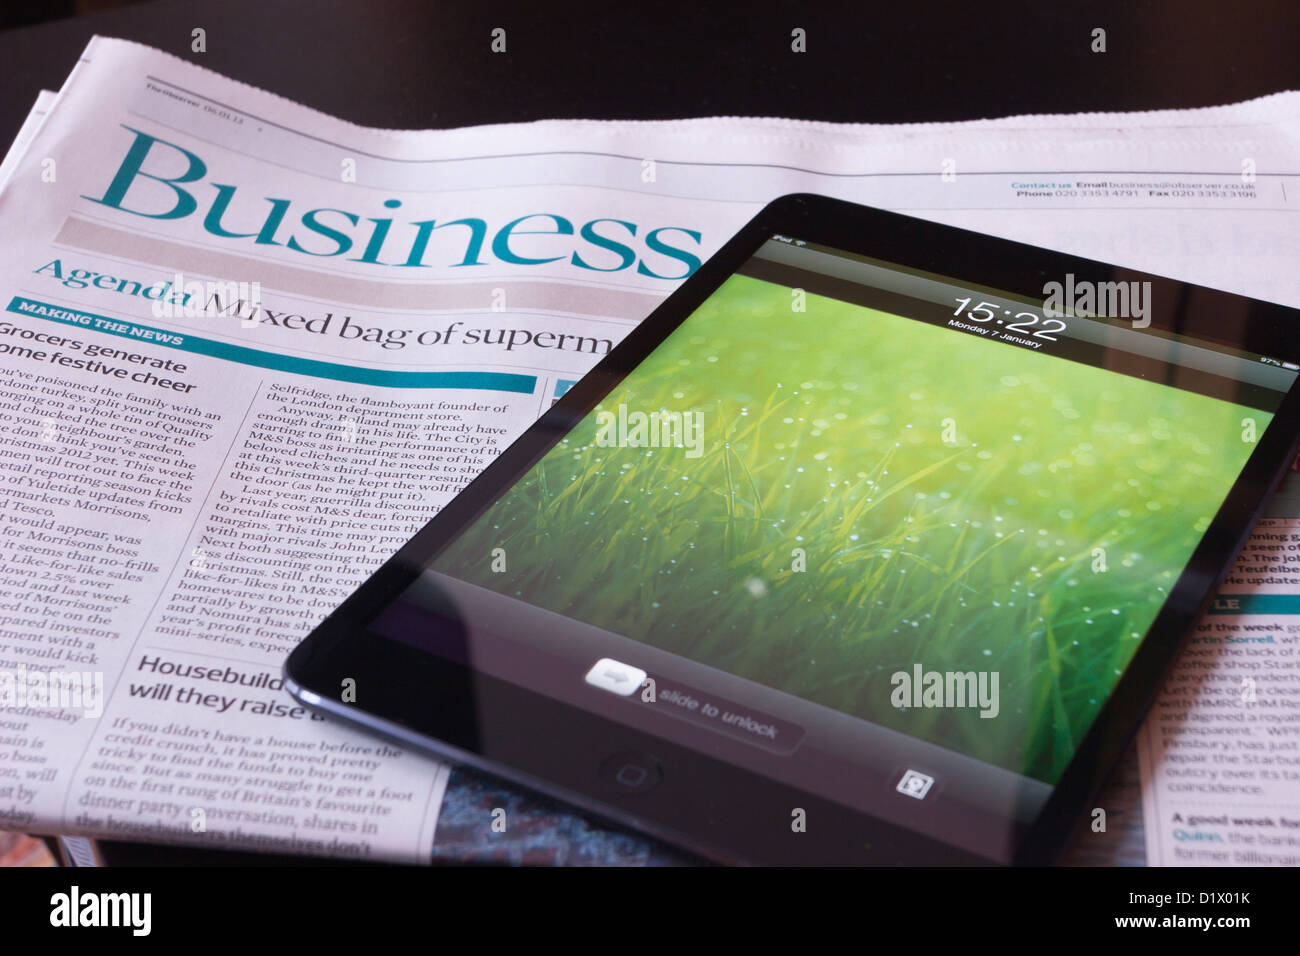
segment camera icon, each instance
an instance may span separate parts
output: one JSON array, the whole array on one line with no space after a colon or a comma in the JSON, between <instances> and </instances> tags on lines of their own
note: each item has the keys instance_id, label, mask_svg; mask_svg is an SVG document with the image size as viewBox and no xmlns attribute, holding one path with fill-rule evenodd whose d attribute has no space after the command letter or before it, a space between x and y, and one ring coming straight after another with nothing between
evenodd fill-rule
<instances>
[{"instance_id":1,"label":"camera icon","mask_svg":"<svg viewBox=\"0 0 1300 956\"><path fill-rule=\"evenodd\" d=\"M898 792L916 799L924 799L934 784L934 777L909 769L904 774L895 788Z\"/></svg>"}]
</instances>

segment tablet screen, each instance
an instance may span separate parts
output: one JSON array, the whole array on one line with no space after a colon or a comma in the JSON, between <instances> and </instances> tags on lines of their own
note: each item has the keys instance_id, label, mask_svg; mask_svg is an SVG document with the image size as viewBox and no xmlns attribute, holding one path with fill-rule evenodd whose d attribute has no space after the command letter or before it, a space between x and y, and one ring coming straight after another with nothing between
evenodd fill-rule
<instances>
[{"instance_id":1,"label":"tablet screen","mask_svg":"<svg viewBox=\"0 0 1300 956\"><path fill-rule=\"evenodd\" d=\"M1143 328L1143 288L1084 290L1062 275L1058 301L1044 304L777 235L773 237L439 554L403 603L376 623L379 632L441 652L428 627L413 628L410 610L453 604L479 627L478 643L458 652L477 665L871 812L920 827L999 858L1008 856L1017 826L1033 819L1131 659L1297 373L1277 360Z\"/></svg>"}]
</instances>

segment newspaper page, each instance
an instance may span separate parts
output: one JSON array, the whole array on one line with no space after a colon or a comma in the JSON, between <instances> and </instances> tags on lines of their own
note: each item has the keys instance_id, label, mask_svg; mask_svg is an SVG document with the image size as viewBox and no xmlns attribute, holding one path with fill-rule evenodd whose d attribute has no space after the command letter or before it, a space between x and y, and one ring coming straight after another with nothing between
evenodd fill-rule
<instances>
[{"instance_id":1,"label":"newspaper page","mask_svg":"<svg viewBox=\"0 0 1300 956\"><path fill-rule=\"evenodd\" d=\"M1149 865L1202 866L1300 866L1300 623L1300 482L1293 471L1257 526L1236 565L1180 657L1140 737L1147 857Z\"/></svg>"},{"instance_id":2,"label":"newspaper page","mask_svg":"<svg viewBox=\"0 0 1300 956\"><path fill-rule=\"evenodd\" d=\"M819 192L1297 305L1295 210L1300 199L1300 95L1287 93L1235 106L1180 112L1049 117L885 127L732 118L644 123L556 121L432 132L380 131L344 123L132 43L93 39L0 193L0 420L7 424L0 445L0 667L9 702L0 712L0 826L400 861L428 859L447 775L439 763L314 719L279 689L279 667L291 646L768 200L793 191ZM53 692L60 681L84 692L80 707Z\"/></svg>"}]
</instances>

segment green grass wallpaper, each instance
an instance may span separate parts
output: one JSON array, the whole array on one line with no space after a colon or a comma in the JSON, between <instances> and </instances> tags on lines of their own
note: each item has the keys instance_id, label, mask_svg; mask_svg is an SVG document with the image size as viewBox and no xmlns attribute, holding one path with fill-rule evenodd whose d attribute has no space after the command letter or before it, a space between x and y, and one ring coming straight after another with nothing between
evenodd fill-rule
<instances>
[{"instance_id":1,"label":"green grass wallpaper","mask_svg":"<svg viewBox=\"0 0 1300 956\"><path fill-rule=\"evenodd\" d=\"M598 417L589 416L435 562L435 569L844 712L1050 782L1061 773L1253 448L1242 437L1242 418L1255 418L1261 434L1269 414L809 293L805 312L793 312L788 287L734 275L599 407L604 410L692 412L702 417L700 454L672 447L607 447L597 444ZM894 708L890 676L919 662L928 671L990 671L999 674L1000 711L988 720L975 709ZM494 548L505 549L506 571L492 571Z\"/></svg>"}]
</instances>

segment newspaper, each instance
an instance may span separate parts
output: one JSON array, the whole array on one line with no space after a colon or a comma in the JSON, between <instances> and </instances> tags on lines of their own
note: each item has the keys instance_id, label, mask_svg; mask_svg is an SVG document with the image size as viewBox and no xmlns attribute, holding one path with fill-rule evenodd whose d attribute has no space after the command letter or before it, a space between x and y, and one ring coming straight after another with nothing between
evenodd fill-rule
<instances>
[{"instance_id":1,"label":"newspaper","mask_svg":"<svg viewBox=\"0 0 1300 956\"><path fill-rule=\"evenodd\" d=\"M1151 865L1202 866L1300 866L1300 625L1300 482L1293 473L1274 500L1178 661L1140 737L1147 861Z\"/></svg>"},{"instance_id":2,"label":"newspaper","mask_svg":"<svg viewBox=\"0 0 1300 956\"><path fill-rule=\"evenodd\" d=\"M95 37L53 103L44 97L0 189L0 415L6 424L0 450L0 780L0 827L372 859L429 860L448 774L443 764L318 720L281 692L278 671L289 648L766 202L788 192L814 191L1300 306L1295 217L1299 200L1300 93L1193 111L1000 119L968 123L870 126L733 118L655 122L553 121L430 132L378 130L347 124L134 43Z\"/></svg>"}]
</instances>

